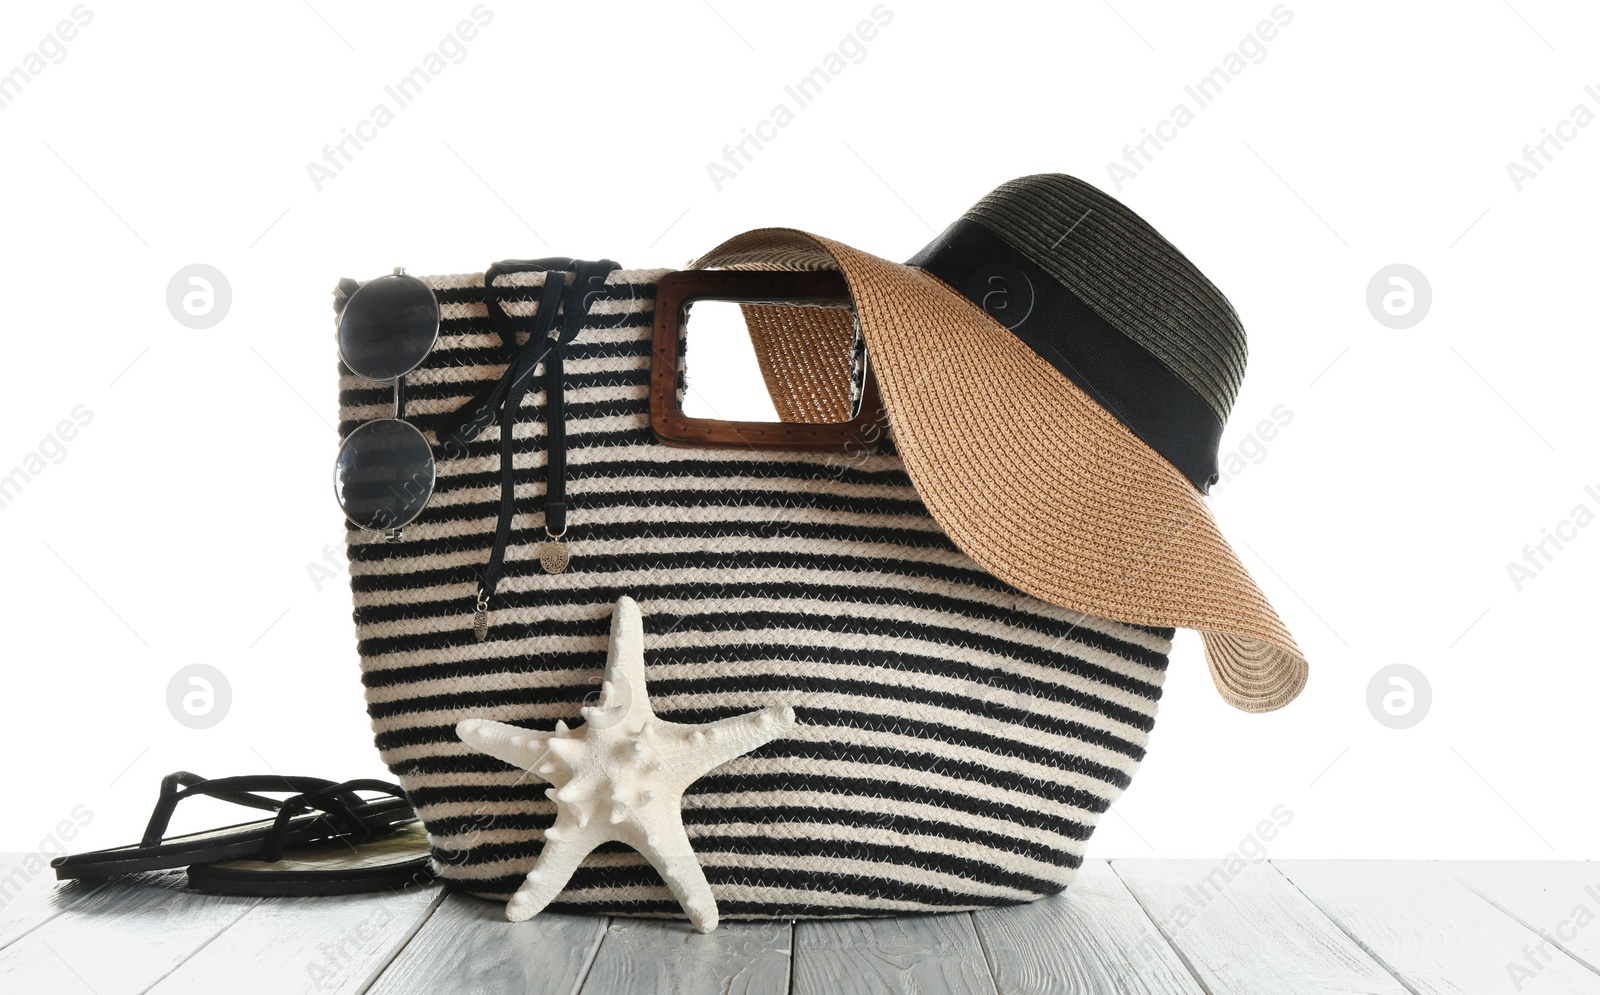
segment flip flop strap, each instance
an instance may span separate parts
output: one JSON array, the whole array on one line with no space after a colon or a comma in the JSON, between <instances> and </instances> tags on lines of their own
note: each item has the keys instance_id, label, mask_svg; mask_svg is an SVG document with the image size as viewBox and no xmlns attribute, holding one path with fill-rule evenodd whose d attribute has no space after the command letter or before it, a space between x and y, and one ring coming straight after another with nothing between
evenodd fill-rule
<instances>
[{"instance_id":1,"label":"flip flop strap","mask_svg":"<svg viewBox=\"0 0 1600 995\"><path fill-rule=\"evenodd\" d=\"M212 797L246 807L281 812L285 801L254 793L260 791L292 791L302 794L340 787L325 779L293 776L253 775L208 779L186 771L179 771L168 775L162 780L160 794L140 843L141 847L151 847L160 843L165 836L170 821L179 802L194 795Z\"/></svg>"},{"instance_id":2,"label":"flip flop strap","mask_svg":"<svg viewBox=\"0 0 1600 995\"><path fill-rule=\"evenodd\" d=\"M265 843L262 859L268 862L276 862L282 858L285 833L294 816L317 810L332 816L337 824L342 826L355 843L364 843L373 836L373 830L351 810L354 806L369 804L355 793L359 791L377 792L404 799L405 795L399 785L375 779L356 779L335 784L328 782L325 786L284 800Z\"/></svg>"}]
</instances>

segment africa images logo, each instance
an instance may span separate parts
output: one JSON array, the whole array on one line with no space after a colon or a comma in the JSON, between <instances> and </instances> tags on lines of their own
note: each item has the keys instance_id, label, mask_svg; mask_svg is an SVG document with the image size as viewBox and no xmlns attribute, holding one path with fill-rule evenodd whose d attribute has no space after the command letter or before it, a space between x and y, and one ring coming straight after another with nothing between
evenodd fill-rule
<instances>
[{"instance_id":1,"label":"africa images logo","mask_svg":"<svg viewBox=\"0 0 1600 995\"><path fill-rule=\"evenodd\" d=\"M1600 517L1596 511L1600 506L1600 485L1585 486L1584 498L1573 505L1567 516L1549 526L1540 528L1540 538L1523 545L1520 559L1508 560L1504 566L1516 593L1522 593L1529 582L1541 575L1570 544L1578 539L1584 531Z\"/></svg>"},{"instance_id":2,"label":"africa images logo","mask_svg":"<svg viewBox=\"0 0 1600 995\"><path fill-rule=\"evenodd\" d=\"M394 83L384 87L385 98L374 105L366 117L349 127L341 127L339 140L323 145L322 161L310 160L305 164L306 172L316 191L321 194L327 182L338 177L360 152L397 119L397 113L411 104L451 65L459 65L468 58L468 46L494 19L494 11L480 3L470 10L470 19L461 19L433 50L428 51L410 71Z\"/></svg>"},{"instance_id":3,"label":"africa images logo","mask_svg":"<svg viewBox=\"0 0 1600 995\"><path fill-rule=\"evenodd\" d=\"M1541 128L1541 138L1536 142L1525 143L1522 148L1522 161L1508 160L1505 169L1517 193L1524 192L1527 183L1540 175L1570 143L1575 141L1581 136L1581 131L1597 120L1596 108L1600 108L1600 86L1590 85L1584 89L1585 101L1574 104L1568 115L1550 127Z\"/></svg>"},{"instance_id":4,"label":"africa images logo","mask_svg":"<svg viewBox=\"0 0 1600 995\"><path fill-rule=\"evenodd\" d=\"M1141 128L1141 136L1137 141L1123 144L1123 161L1109 160L1106 165L1108 177L1115 191L1121 193L1125 183L1137 177L1154 161L1156 155L1198 119L1198 114L1219 99L1229 85L1252 65L1261 65L1269 55L1268 45L1294 20L1295 12L1280 2L1269 11L1270 17L1261 19L1250 33L1244 36L1234 50L1227 52L1211 70L1192 84L1184 87L1184 99L1176 102L1166 116L1148 128Z\"/></svg>"},{"instance_id":5,"label":"africa images logo","mask_svg":"<svg viewBox=\"0 0 1600 995\"><path fill-rule=\"evenodd\" d=\"M776 140L782 131L796 120L797 113L819 98L827 87L852 65L860 65L868 56L868 44L894 20L894 12L881 2L869 11L870 19L862 18L850 33L844 36L834 50L826 52L812 69L793 84L784 87L784 98L772 106L767 116L750 127L741 127L739 141L724 144L722 161L708 160L706 170L716 192L721 193L728 182L739 175L769 143Z\"/></svg>"},{"instance_id":6,"label":"africa images logo","mask_svg":"<svg viewBox=\"0 0 1600 995\"><path fill-rule=\"evenodd\" d=\"M78 37L79 33L94 20L95 12L82 3L71 9L69 18L61 19L50 33L45 35L34 49L26 53L8 73L0 67L0 109L6 108L18 98L26 88L52 65L60 65L69 55L68 44Z\"/></svg>"},{"instance_id":7,"label":"africa images logo","mask_svg":"<svg viewBox=\"0 0 1600 995\"><path fill-rule=\"evenodd\" d=\"M1023 324L1031 314L1035 300L1034 288L1026 274L1016 267L1004 264L991 264L975 273L964 289L964 294L1007 329L1014 330Z\"/></svg>"}]
</instances>

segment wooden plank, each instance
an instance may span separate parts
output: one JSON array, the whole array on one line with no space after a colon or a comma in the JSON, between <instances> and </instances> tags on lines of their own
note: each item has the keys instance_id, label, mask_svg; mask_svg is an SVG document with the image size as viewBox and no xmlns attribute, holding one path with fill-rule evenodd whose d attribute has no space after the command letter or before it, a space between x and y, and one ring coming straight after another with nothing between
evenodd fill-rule
<instances>
[{"instance_id":1,"label":"wooden plank","mask_svg":"<svg viewBox=\"0 0 1600 995\"><path fill-rule=\"evenodd\" d=\"M588 995L702 995L713 992L719 995L784 995L788 990L792 932L789 922L767 921L744 922L726 920L711 934L699 934L683 921L615 918L611 921L582 989Z\"/></svg>"},{"instance_id":2,"label":"wooden plank","mask_svg":"<svg viewBox=\"0 0 1600 995\"><path fill-rule=\"evenodd\" d=\"M543 913L524 923L507 922L503 904L452 892L376 980L369 995L427 992L431 995L514 993L521 995L568 995L576 991L605 932L605 918Z\"/></svg>"},{"instance_id":3,"label":"wooden plank","mask_svg":"<svg viewBox=\"0 0 1600 995\"><path fill-rule=\"evenodd\" d=\"M972 917L1000 995L1204 995L1203 990L1131 893L1105 860L1086 860L1067 892L1029 904L979 912Z\"/></svg>"},{"instance_id":4,"label":"wooden plank","mask_svg":"<svg viewBox=\"0 0 1600 995\"><path fill-rule=\"evenodd\" d=\"M1438 867L1427 863L1388 861L1281 861L1277 867L1326 914L1418 995L1468 995L1524 991L1536 979L1539 995L1600 995L1600 977L1483 899Z\"/></svg>"},{"instance_id":5,"label":"wooden plank","mask_svg":"<svg viewBox=\"0 0 1600 995\"><path fill-rule=\"evenodd\" d=\"M37 854L0 854L0 922L0 950L46 922L100 887L100 882L71 881L58 885L54 873L48 866L45 858Z\"/></svg>"},{"instance_id":6,"label":"wooden plank","mask_svg":"<svg viewBox=\"0 0 1600 995\"><path fill-rule=\"evenodd\" d=\"M259 903L260 899L206 895L185 889L182 872L142 875L108 883L0 952L0 992L88 993L106 995L141 993L183 963L188 957Z\"/></svg>"},{"instance_id":7,"label":"wooden plank","mask_svg":"<svg viewBox=\"0 0 1600 995\"><path fill-rule=\"evenodd\" d=\"M828 920L795 923L793 995L864 995L868 993L902 993L920 995L997 995L970 913L875 919Z\"/></svg>"},{"instance_id":8,"label":"wooden plank","mask_svg":"<svg viewBox=\"0 0 1600 995\"><path fill-rule=\"evenodd\" d=\"M255 990L283 993L361 993L423 923L443 893L434 885L401 891L339 896L270 899L254 907L152 989L154 995L215 994L219 979L233 979Z\"/></svg>"},{"instance_id":9,"label":"wooden plank","mask_svg":"<svg viewBox=\"0 0 1600 995\"><path fill-rule=\"evenodd\" d=\"M1464 861L1442 863L1440 868L1506 913L1592 969L1600 972L1600 863L1573 861Z\"/></svg>"},{"instance_id":10,"label":"wooden plank","mask_svg":"<svg viewBox=\"0 0 1600 995\"><path fill-rule=\"evenodd\" d=\"M1366 953L1272 866L1262 862L1181 860L1116 860L1112 867L1208 991L1233 995L1269 995L1361 992L1376 995L1406 995L1406 988Z\"/></svg>"}]
</instances>

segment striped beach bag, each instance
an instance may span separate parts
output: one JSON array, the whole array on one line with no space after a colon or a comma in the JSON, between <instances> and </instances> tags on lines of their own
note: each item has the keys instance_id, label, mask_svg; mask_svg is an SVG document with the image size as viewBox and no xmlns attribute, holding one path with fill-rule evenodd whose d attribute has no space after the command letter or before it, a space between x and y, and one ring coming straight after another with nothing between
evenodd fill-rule
<instances>
[{"instance_id":1,"label":"striped beach bag","mask_svg":"<svg viewBox=\"0 0 1600 995\"><path fill-rule=\"evenodd\" d=\"M698 446L673 445L651 413L662 385L681 402L686 354L656 349L657 305L670 272L544 263L544 267L496 266L487 273L420 277L439 302L438 340L424 363L405 375L401 415L433 446L433 486L424 510L401 530L347 533L362 681L377 747L425 822L440 877L463 891L506 900L539 858L557 810L541 780L462 743L457 724L483 718L543 732L578 724L601 690L615 603L625 596L639 605L650 705L664 722L704 723L775 705L794 709L787 733L706 773L682 794L682 825L725 918L864 916L966 910L1026 902L1067 887L1099 818L1128 785L1144 754L1161 691L1173 629L1121 623L1056 606L1007 584L966 556L932 518L886 432L857 447L792 448L710 437ZM662 877L635 849L612 843L588 856L549 908L560 911L649 916L683 915ZM846 296L819 310L834 333L806 337L849 371L850 391L797 389L775 398L782 416L862 410L870 381ZM340 434L394 413L396 390L341 370ZM791 329L758 299L744 311L769 354L780 357ZM334 294L340 308L361 285L346 280ZM578 295L551 293L550 281L582 286ZM540 348L536 366L520 359L532 338Z\"/></svg>"}]
</instances>

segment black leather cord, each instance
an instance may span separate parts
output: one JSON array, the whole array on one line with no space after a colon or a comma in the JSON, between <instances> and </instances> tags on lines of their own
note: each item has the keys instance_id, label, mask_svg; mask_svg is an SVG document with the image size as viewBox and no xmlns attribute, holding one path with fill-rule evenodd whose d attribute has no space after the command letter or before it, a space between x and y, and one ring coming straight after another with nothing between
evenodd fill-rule
<instances>
[{"instance_id":1,"label":"black leather cord","mask_svg":"<svg viewBox=\"0 0 1600 995\"><path fill-rule=\"evenodd\" d=\"M550 341L549 334L558 312L560 300L565 291L565 274L546 274L546 282L541 297L534 330L503 378L507 383L501 414L500 451L501 473L501 503L495 536L489 560L480 577L479 600L486 600L493 596L503 571L503 559L515 510L514 449L514 428L518 411L530 385L534 371L541 361L547 362L555 354L555 344Z\"/></svg>"},{"instance_id":2,"label":"black leather cord","mask_svg":"<svg viewBox=\"0 0 1600 995\"><path fill-rule=\"evenodd\" d=\"M477 599L481 612L495 592L503 574L504 557L515 512L514 431L517 415L536 369L543 363L546 398L546 489L544 512L546 533L554 538L564 534L567 528L565 419L564 408L564 347L577 338L591 302L603 286L607 274L620 265L608 260L595 262L558 259L498 262L485 273L485 296L491 325L500 339L507 367L502 377L440 425L436 435L447 459L464 455L465 447L499 414L500 425L501 500L494 541L480 577ZM548 265L529 339L518 349L513 321L504 308L495 277L503 273L530 271ZM565 275L570 267L575 277L569 284ZM553 335L559 316L562 325Z\"/></svg>"},{"instance_id":3,"label":"black leather cord","mask_svg":"<svg viewBox=\"0 0 1600 995\"><path fill-rule=\"evenodd\" d=\"M565 288L562 329L545 363L545 380L547 424L546 496L544 506L545 528L547 535L554 538L564 535L567 529L565 416L564 409L564 348L575 340L581 330L590 305L603 286L607 274L619 266L614 262L604 260L597 262L579 261L574 264L574 280Z\"/></svg>"}]
</instances>

